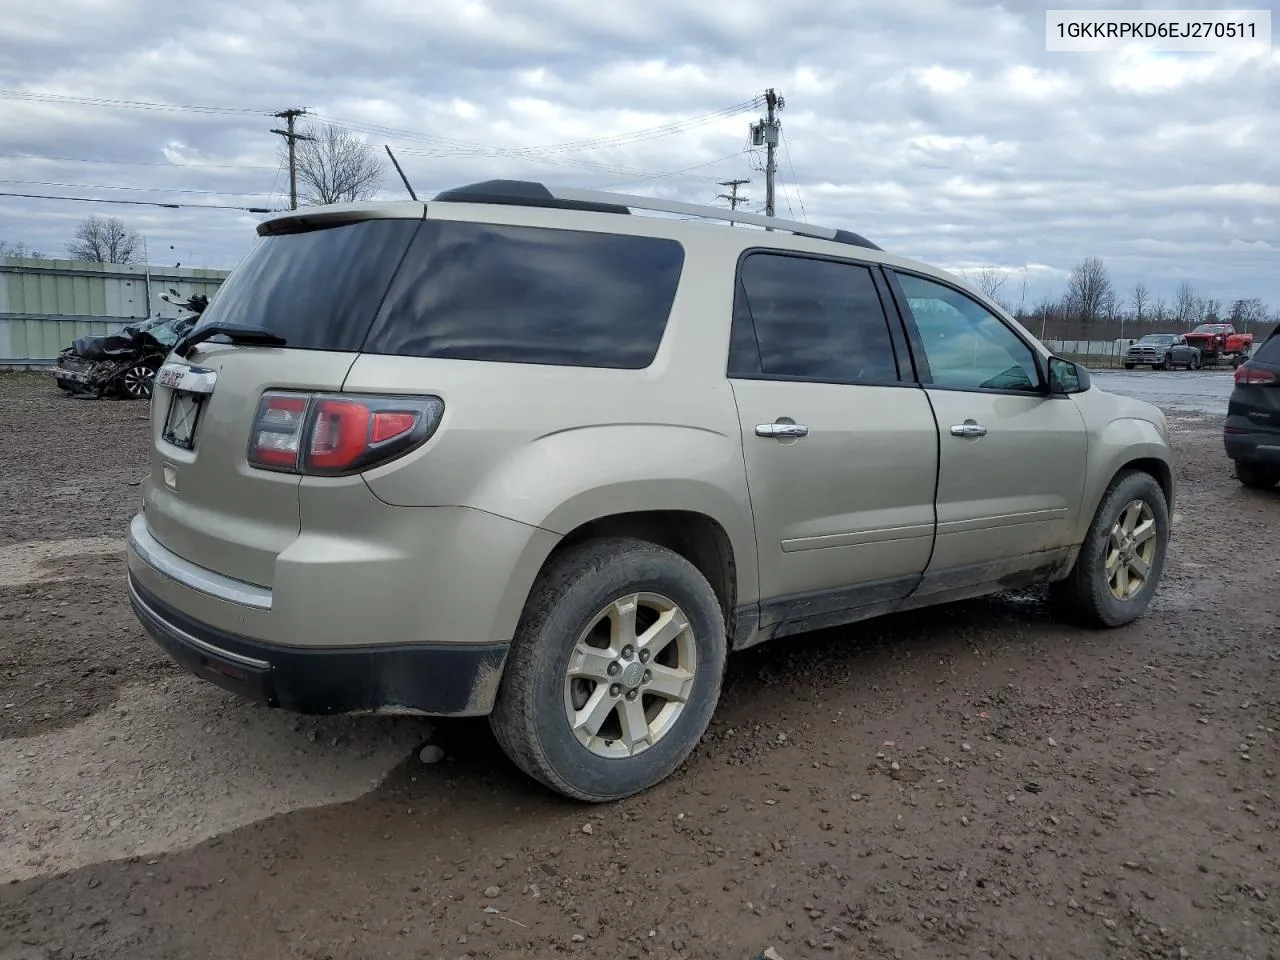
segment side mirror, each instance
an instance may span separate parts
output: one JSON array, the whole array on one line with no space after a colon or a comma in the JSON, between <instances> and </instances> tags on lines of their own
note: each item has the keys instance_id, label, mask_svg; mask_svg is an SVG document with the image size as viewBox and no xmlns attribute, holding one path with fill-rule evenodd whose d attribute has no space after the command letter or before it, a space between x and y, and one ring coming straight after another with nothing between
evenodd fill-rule
<instances>
[{"instance_id":1,"label":"side mirror","mask_svg":"<svg viewBox=\"0 0 1280 960\"><path fill-rule=\"evenodd\" d=\"M1049 392L1054 395L1067 395L1085 392L1090 389L1091 381L1089 371L1082 365L1057 357L1050 357L1048 361L1049 383Z\"/></svg>"}]
</instances>

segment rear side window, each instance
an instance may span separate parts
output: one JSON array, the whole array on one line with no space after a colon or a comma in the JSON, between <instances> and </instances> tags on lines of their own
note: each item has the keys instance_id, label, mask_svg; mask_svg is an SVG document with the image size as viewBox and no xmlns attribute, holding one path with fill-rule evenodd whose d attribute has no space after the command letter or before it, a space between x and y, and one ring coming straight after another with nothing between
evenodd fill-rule
<instances>
[{"instance_id":1,"label":"rear side window","mask_svg":"<svg viewBox=\"0 0 1280 960\"><path fill-rule=\"evenodd\" d=\"M365 343L365 352L395 355L572 366L639 369L652 363L663 335L678 286L684 259L683 246L668 239L532 227L426 220L411 245Z\"/></svg>"},{"instance_id":2,"label":"rear side window","mask_svg":"<svg viewBox=\"0 0 1280 960\"><path fill-rule=\"evenodd\" d=\"M870 269L862 265L778 254L752 253L741 262L731 335L729 377L778 377L827 382L898 382L898 372L886 317Z\"/></svg>"},{"instance_id":3,"label":"rear side window","mask_svg":"<svg viewBox=\"0 0 1280 960\"><path fill-rule=\"evenodd\" d=\"M1280 365L1280 332L1266 339L1255 351L1253 358L1272 365Z\"/></svg>"},{"instance_id":4,"label":"rear side window","mask_svg":"<svg viewBox=\"0 0 1280 960\"><path fill-rule=\"evenodd\" d=\"M261 327L285 339L288 348L358 352L394 272L421 221L381 219L360 222L306 232L260 238L215 294L194 328L198 330L215 323Z\"/></svg>"}]
</instances>

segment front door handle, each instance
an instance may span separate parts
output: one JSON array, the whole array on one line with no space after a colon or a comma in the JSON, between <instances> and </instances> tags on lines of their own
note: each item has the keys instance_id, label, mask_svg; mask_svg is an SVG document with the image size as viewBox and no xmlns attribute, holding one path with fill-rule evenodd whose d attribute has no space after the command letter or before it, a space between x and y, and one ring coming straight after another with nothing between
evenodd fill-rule
<instances>
[{"instance_id":1,"label":"front door handle","mask_svg":"<svg viewBox=\"0 0 1280 960\"><path fill-rule=\"evenodd\" d=\"M786 422L773 422L775 423L758 424L755 428L755 436L763 438L786 439L801 438L808 435L809 429L806 425Z\"/></svg>"},{"instance_id":2,"label":"front door handle","mask_svg":"<svg viewBox=\"0 0 1280 960\"><path fill-rule=\"evenodd\" d=\"M971 438L975 438L987 435L987 429L972 419L966 419L963 424L955 425L951 426L950 431L953 436Z\"/></svg>"}]
</instances>

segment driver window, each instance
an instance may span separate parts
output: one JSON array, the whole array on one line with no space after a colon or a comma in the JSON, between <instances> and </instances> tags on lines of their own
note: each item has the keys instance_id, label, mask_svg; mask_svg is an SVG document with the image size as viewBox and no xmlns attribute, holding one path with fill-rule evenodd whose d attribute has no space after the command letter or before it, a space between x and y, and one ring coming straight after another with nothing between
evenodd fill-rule
<instances>
[{"instance_id":1,"label":"driver window","mask_svg":"<svg viewBox=\"0 0 1280 960\"><path fill-rule=\"evenodd\" d=\"M917 327L934 385L965 390L1039 391L1040 379L1032 350L998 318L974 300L952 288L920 277L897 274Z\"/></svg>"}]
</instances>

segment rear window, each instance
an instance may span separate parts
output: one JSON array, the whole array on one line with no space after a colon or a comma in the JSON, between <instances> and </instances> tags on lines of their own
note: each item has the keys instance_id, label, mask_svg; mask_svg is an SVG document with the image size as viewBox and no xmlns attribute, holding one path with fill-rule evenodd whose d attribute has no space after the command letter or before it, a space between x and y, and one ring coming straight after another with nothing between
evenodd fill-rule
<instances>
[{"instance_id":1,"label":"rear window","mask_svg":"<svg viewBox=\"0 0 1280 960\"><path fill-rule=\"evenodd\" d=\"M531 227L428 220L421 224L365 343L365 352L405 356L630 369L648 367L657 352L679 283L684 257L682 245L668 239Z\"/></svg>"},{"instance_id":2,"label":"rear window","mask_svg":"<svg viewBox=\"0 0 1280 960\"><path fill-rule=\"evenodd\" d=\"M352 352L360 350L392 276L421 221L381 219L304 232L261 238L217 291L194 329L198 330L215 323L262 327L285 339L289 348Z\"/></svg>"}]
</instances>

